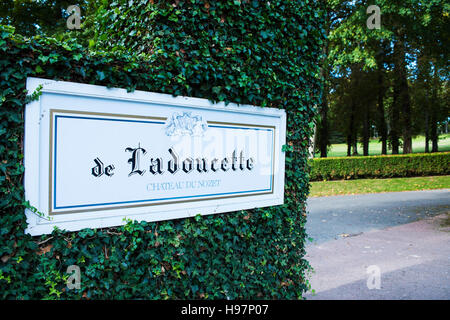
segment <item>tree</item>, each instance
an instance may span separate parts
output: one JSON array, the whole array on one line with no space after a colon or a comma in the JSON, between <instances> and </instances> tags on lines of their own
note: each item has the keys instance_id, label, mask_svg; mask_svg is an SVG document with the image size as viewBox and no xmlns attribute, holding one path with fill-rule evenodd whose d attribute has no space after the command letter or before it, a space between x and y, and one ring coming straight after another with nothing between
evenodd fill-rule
<instances>
[{"instance_id":1,"label":"tree","mask_svg":"<svg viewBox=\"0 0 450 320\"><path fill-rule=\"evenodd\" d=\"M385 65L387 62L387 54L388 50L387 42L383 40L375 43L380 46L378 52L376 56L377 68L376 72L377 98L377 107L376 126L378 130L382 146L381 151L382 156L387 154L387 146L388 134L385 113L385 108L384 101L386 90L386 85L385 80L386 74Z\"/></svg>"},{"instance_id":2,"label":"tree","mask_svg":"<svg viewBox=\"0 0 450 320\"><path fill-rule=\"evenodd\" d=\"M383 73L377 79L372 74L377 70L382 73L385 58L379 40L389 36L389 32L383 30L368 30L366 23L367 16L366 9L369 4L365 1L360 2L346 1L334 1L335 7L340 7L344 13L340 15L340 19L330 34L330 42L329 61L332 62L333 75L338 77L350 70L349 77L349 88L351 97L349 105L349 126L346 132L348 148L347 155L357 154L358 131L361 124L362 127L363 155L369 155L369 148L370 130L372 121L371 108L374 103L374 99L379 96L379 105L383 110L378 110L377 123L381 128L385 128L384 109L383 100L385 91L383 87ZM387 140L386 130L381 129L381 135L385 145Z\"/></svg>"},{"instance_id":3,"label":"tree","mask_svg":"<svg viewBox=\"0 0 450 320\"><path fill-rule=\"evenodd\" d=\"M360 70L377 73L377 77L372 86L377 92L377 114L375 124L380 135L383 155L387 152L387 141L391 144L393 154L399 153L400 147L403 143L403 153L412 153L412 137L417 126L413 117L411 90L412 77L417 64L418 53L427 52L441 71L449 65L445 58L446 50L449 46L449 6L444 0L377 0L369 3L377 5L381 8L381 30L372 30L366 27L368 1L332 1L335 6L346 7L346 14L334 27L330 32L329 61L334 62L331 74L340 76L346 68L352 68L354 76L360 76L354 66L358 65ZM437 75L429 91L432 95L427 99L437 105L441 100L440 91L445 77ZM368 125L371 120L368 115L367 109L358 107L363 113L363 149L367 149L366 138ZM436 116L436 112L430 110L430 131L436 132L436 125L439 121ZM356 108L352 102L348 107L350 111ZM351 119L355 119L353 112L349 112ZM387 108L389 117L389 124L386 120ZM393 102L388 105L385 104L386 99ZM433 140L437 141L436 133ZM349 135L348 140L354 140ZM354 95L359 92L353 90ZM386 96L392 93L392 97Z\"/></svg>"},{"instance_id":4,"label":"tree","mask_svg":"<svg viewBox=\"0 0 450 320\"><path fill-rule=\"evenodd\" d=\"M447 100L446 89L448 85L449 64L447 59L450 36L450 31L449 6L442 1L434 0L425 3L422 9L423 13L420 26L417 30L414 45L416 51L417 61L417 66L413 80L414 88L413 95L416 109L418 114L423 115L423 117L417 117L419 121L419 126L425 133L425 152L429 152L430 148L429 144L431 140L432 145L431 152L438 152L438 124L443 121L448 121L449 105ZM423 118L423 122L419 120Z\"/></svg>"},{"instance_id":5,"label":"tree","mask_svg":"<svg viewBox=\"0 0 450 320\"><path fill-rule=\"evenodd\" d=\"M67 12L67 8L71 5L77 4L80 8L83 23L86 19L92 25L92 19L99 5L101 0L80 0L75 2L71 0L3 0L0 4L0 24L10 25L15 27L15 32L29 37L36 35L42 35L60 38L79 37L84 35L85 39L93 37L92 29L88 30L90 34L83 34L86 29L83 25L80 31L72 30L67 29L66 22L71 13Z\"/></svg>"},{"instance_id":6,"label":"tree","mask_svg":"<svg viewBox=\"0 0 450 320\"><path fill-rule=\"evenodd\" d=\"M317 122L316 138L319 151L321 157L327 157L327 149L330 143L329 138L330 133L329 130L329 104L330 80L332 69L332 63L330 60L330 47L332 46L331 41L325 41L323 47L323 58L321 68L321 76L323 80L323 89L321 95L321 104L319 108L319 118ZM323 2L325 19L325 25L324 25L326 36L329 37L331 32L345 17L348 13L345 2L343 6L340 1L332 0L327 0Z\"/></svg>"}]
</instances>

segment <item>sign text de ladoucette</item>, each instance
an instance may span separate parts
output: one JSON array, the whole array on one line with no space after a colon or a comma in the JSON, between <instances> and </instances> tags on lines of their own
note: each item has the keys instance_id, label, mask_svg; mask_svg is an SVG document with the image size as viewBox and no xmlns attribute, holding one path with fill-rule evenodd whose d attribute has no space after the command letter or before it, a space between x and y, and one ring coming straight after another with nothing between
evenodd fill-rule
<instances>
[{"instance_id":1,"label":"sign text de ladoucette","mask_svg":"<svg viewBox=\"0 0 450 320\"><path fill-rule=\"evenodd\" d=\"M73 231L88 227L97 228L124 224L124 218L136 220L154 221L225 212L282 204L284 191L284 154L281 149L285 142L286 115L282 110L244 105L214 104L204 99L181 97L139 91L128 93L122 89L109 89L99 86L34 78L28 78L27 89L32 92L42 85L40 98L27 105L25 123L25 196L41 215L27 209L28 233L35 235L51 232L55 226Z\"/></svg>"}]
</instances>

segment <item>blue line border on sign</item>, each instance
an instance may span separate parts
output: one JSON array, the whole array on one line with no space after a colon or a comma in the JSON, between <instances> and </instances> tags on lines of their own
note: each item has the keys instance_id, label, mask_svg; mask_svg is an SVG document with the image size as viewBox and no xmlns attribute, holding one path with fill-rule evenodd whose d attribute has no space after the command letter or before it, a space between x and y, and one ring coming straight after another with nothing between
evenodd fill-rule
<instances>
[{"instance_id":1,"label":"blue line border on sign","mask_svg":"<svg viewBox=\"0 0 450 320\"><path fill-rule=\"evenodd\" d=\"M125 122L149 123L156 124L165 124L165 122L157 121L132 120L126 119L99 118L95 117L67 116L59 115L55 115L54 138L54 156L53 189L53 205L54 209L68 209L73 208L88 207L123 204L138 203L170 200L185 199L203 197L209 197L234 194L251 193L269 191L273 189L272 180L272 175L270 175L270 188L268 189L254 190L212 194L176 197L140 200L136 200L117 202L78 205L66 206L56 206L56 183L57 161L57 136L58 118L68 118L88 120L118 121ZM234 129L257 130L271 131L272 135L271 139L272 143L271 172L273 168L273 156L274 148L273 141L274 129L227 126L208 125L208 127Z\"/></svg>"}]
</instances>

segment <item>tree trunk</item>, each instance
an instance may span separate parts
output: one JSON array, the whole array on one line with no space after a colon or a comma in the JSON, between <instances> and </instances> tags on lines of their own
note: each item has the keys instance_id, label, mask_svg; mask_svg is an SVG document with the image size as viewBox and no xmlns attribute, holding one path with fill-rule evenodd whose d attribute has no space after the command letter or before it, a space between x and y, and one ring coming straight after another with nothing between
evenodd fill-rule
<instances>
[{"instance_id":1,"label":"tree trunk","mask_svg":"<svg viewBox=\"0 0 450 320\"><path fill-rule=\"evenodd\" d=\"M324 88L323 88L321 108L320 112L321 118L319 130L320 130L319 135L319 139L320 157L327 157L328 137L329 133L328 126L328 119L327 121L328 113L327 90L327 86L325 82L324 84Z\"/></svg>"},{"instance_id":2,"label":"tree trunk","mask_svg":"<svg viewBox=\"0 0 450 320\"><path fill-rule=\"evenodd\" d=\"M318 137L319 143L320 157L327 157L327 149L329 142L329 136L328 113L329 108L328 103L328 87L327 83L329 74L328 68L328 64L326 60L328 56L329 42L326 40L322 48L322 52L324 57L324 60L321 67L321 73L323 81L322 101L320 111L321 121L318 130ZM330 16L328 11L326 11L326 25L327 35L330 31L330 21L329 23Z\"/></svg>"},{"instance_id":3,"label":"tree trunk","mask_svg":"<svg viewBox=\"0 0 450 320\"><path fill-rule=\"evenodd\" d=\"M400 120L401 92L402 93L401 81L399 75L399 60L401 60L399 57L399 44L397 40L394 45L394 60L395 62L394 71L393 102L391 108L391 126L390 137L392 148L392 154L399 154L399 128L401 127Z\"/></svg>"},{"instance_id":4,"label":"tree trunk","mask_svg":"<svg viewBox=\"0 0 450 320\"><path fill-rule=\"evenodd\" d=\"M314 158L315 154L316 141L317 137L317 123L314 127L314 131L313 135L310 140L309 153L309 157L310 159Z\"/></svg>"},{"instance_id":5,"label":"tree trunk","mask_svg":"<svg viewBox=\"0 0 450 320\"><path fill-rule=\"evenodd\" d=\"M407 80L406 71L406 66L403 66L402 79L402 109L403 122L402 120L403 128L402 132L403 140L403 153L406 154L412 153L412 135L411 130L412 126L411 115L411 107L410 98Z\"/></svg>"},{"instance_id":6,"label":"tree trunk","mask_svg":"<svg viewBox=\"0 0 450 320\"><path fill-rule=\"evenodd\" d=\"M363 108L365 109L364 111L363 130L363 154L364 156L368 156L369 155L369 151L370 131L370 123L368 106L367 105Z\"/></svg>"},{"instance_id":7,"label":"tree trunk","mask_svg":"<svg viewBox=\"0 0 450 320\"><path fill-rule=\"evenodd\" d=\"M351 155L352 140L352 136L350 132L347 136L347 156L350 157Z\"/></svg>"},{"instance_id":8,"label":"tree trunk","mask_svg":"<svg viewBox=\"0 0 450 320\"><path fill-rule=\"evenodd\" d=\"M352 111L351 122L352 122L351 127L352 147L353 151L352 152L352 156L358 155L357 144L357 131L355 117L355 106L353 103L352 107Z\"/></svg>"},{"instance_id":9,"label":"tree trunk","mask_svg":"<svg viewBox=\"0 0 450 320\"><path fill-rule=\"evenodd\" d=\"M357 144L357 136L356 131L353 138L353 150L352 154L353 156L357 156L358 155Z\"/></svg>"},{"instance_id":10,"label":"tree trunk","mask_svg":"<svg viewBox=\"0 0 450 320\"><path fill-rule=\"evenodd\" d=\"M396 98L395 99L396 95L395 90L394 91L394 101L392 107L391 127L390 134L390 138L392 149L392 154L399 154L399 138L398 129L397 131L399 124L399 111L395 102Z\"/></svg>"},{"instance_id":11,"label":"tree trunk","mask_svg":"<svg viewBox=\"0 0 450 320\"><path fill-rule=\"evenodd\" d=\"M378 129L382 146L381 154L386 156L387 152L387 127L385 118L384 105L384 94L383 73L382 69L379 69L378 74L378 100L377 104L378 122Z\"/></svg>"},{"instance_id":12,"label":"tree trunk","mask_svg":"<svg viewBox=\"0 0 450 320\"><path fill-rule=\"evenodd\" d=\"M438 152L438 140L437 123L436 118L437 117L433 116L431 118L431 134L432 148L431 152Z\"/></svg>"},{"instance_id":13,"label":"tree trunk","mask_svg":"<svg viewBox=\"0 0 450 320\"><path fill-rule=\"evenodd\" d=\"M429 106L427 105L425 109L425 153L429 153L430 152L429 145L430 136L429 131L429 112L428 110Z\"/></svg>"},{"instance_id":14,"label":"tree trunk","mask_svg":"<svg viewBox=\"0 0 450 320\"><path fill-rule=\"evenodd\" d=\"M423 101L422 105L421 110L424 116L424 123L425 145L425 153L430 153L430 112L432 108L430 101L430 93L433 93L430 89L430 85L431 79L430 80L431 70L429 62L429 58L423 53L418 56L417 61L418 72L417 81L420 85L419 90L421 90L423 95Z\"/></svg>"},{"instance_id":15,"label":"tree trunk","mask_svg":"<svg viewBox=\"0 0 450 320\"><path fill-rule=\"evenodd\" d=\"M432 88L431 90L432 92L430 108L431 106L430 128L430 138L432 142L432 148L431 152L438 152L438 128L437 124L438 120L437 121L438 100L437 93L438 87L436 71L435 72Z\"/></svg>"},{"instance_id":16,"label":"tree trunk","mask_svg":"<svg viewBox=\"0 0 450 320\"><path fill-rule=\"evenodd\" d=\"M382 156L387 154L387 146L388 134L387 125L385 117L384 102L385 91L384 76L385 72L384 65L384 60L386 56L386 45L383 41L380 44L379 52L377 56L377 64L378 68L377 73L377 85L378 83L377 92L377 129L380 140L382 145L381 152Z\"/></svg>"},{"instance_id":17,"label":"tree trunk","mask_svg":"<svg viewBox=\"0 0 450 320\"><path fill-rule=\"evenodd\" d=\"M393 103L396 110L401 110L402 116L401 122L397 124L393 123L397 128L401 127L403 142L403 153L411 153L412 151L411 117L411 106L408 86L407 77L405 44L403 40L402 34L394 44L394 54L395 66L394 70L395 74L394 93L394 99Z\"/></svg>"},{"instance_id":18,"label":"tree trunk","mask_svg":"<svg viewBox=\"0 0 450 320\"><path fill-rule=\"evenodd\" d=\"M352 98L351 107L350 111L351 111L350 117L349 130L348 129L349 135L348 144L353 150L354 151L350 154L352 155L356 155L358 154L357 149L357 136L356 119L355 115L356 109L356 104L354 100L354 98Z\"/></svg>"}]
</instances>

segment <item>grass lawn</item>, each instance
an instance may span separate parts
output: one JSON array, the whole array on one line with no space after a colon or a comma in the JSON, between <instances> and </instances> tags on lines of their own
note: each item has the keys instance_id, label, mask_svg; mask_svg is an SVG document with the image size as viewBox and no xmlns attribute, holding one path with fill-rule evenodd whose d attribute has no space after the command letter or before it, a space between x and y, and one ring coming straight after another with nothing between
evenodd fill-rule
<instances>
[{"instance_id":1,"label":"grass lawn","mask_svg":"<svg viewBox=\"0 0 450 320\"><path fill-rule=\"evenodd\" d=\"M347 156L347 144L332 144L328 153L328 157L334 157ZM425 140L424 136L419 136L413 139L413 153L423 153L425 150ZM450 151L450 134L442 134L439 138L438 145L439 151ZM378 139L372 139L369 144L369 155L381 155L381 144ZM361 156L363 149L362 144L358 144L358 152ZM391 154L391 150L388 150L388 154ZM400 148L400 153L402 153L402 148ZM320 156L319 152L316 157ZM431 147L431 140L430 142L430 149Z\"/></svg>"},{"instance_id":2,"label":"grass lawn","mask_svg":"<svg viewBox=\"0 0 450 320\"><path fill-rule=\"evenodd\" d=\"M376 179L336 180L338 181L323 181L311 182L310 197L328 196L335 195L373 193L388 192L407 191L420 190L437 189L450 188L450 175L445 176L418 177L404 178Z\"/></svg>"}]
</instances>

